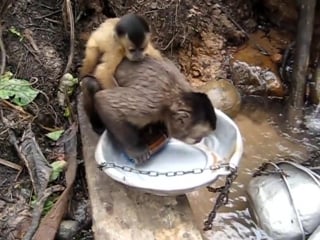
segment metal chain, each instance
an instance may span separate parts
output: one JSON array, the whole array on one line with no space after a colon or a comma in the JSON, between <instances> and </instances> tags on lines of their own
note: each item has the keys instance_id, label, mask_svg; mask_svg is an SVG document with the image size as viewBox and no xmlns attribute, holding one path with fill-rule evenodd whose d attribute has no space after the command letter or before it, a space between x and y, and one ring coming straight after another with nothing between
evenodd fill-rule
<instances>
[{"instance_id":1,"label":"metal chain","mask_svg":"<svg viewBox=\"0 0 320 240\"><path fill-rule=\"evenodd\" d=\"M259 176L266 175L278 174L282 176L287 176L285 177L289 176L281 169L274 168L274 170L269 170L268 167L271 163L269 162L265 162L259 167L258 167L257 171L253 173L253 175L251 176L255 177Z\"/></svg>"},{"instance_id":2,"label":"metal chain","mask_svg":"<svg viewBox=\"0 0 320 240\"><path fill-rule=\"evenodd\" d=\"M208 167L204 168L196 168L191 170L183 171L170 171L166 172L152 171L140 170L132 167L126 166L122 166L114 163L110 163L104 162L97 167L101 170L105 168L117 168L127 172L130 172L138 174L146 175L154 177L159 176L165 176L169 177L178 176L189 174L200 174L208 170L212 171L217 170L224 168L231 173L227 175L225 185L217 188L207 187L208 191L213 192L220 192L216 200L215 204L213 208L209 214L207 219L204 224L204 231L212 229L212 223L216 215L217 210L223 205L226 205L228 202L228 197L232 183L236 179L237 175L237 168L230 167L230 165L226 163L218 165L212 165Z\"/></svg>"},{"instance_id":3,"label":"metal chain","mask_svg":"<svg viewBox=\"0 0 320 240\"><path fill-rule=\"evenodd\" d=\"M223 168L228 168L229 166L228 164L214 165L204 168L195 168L190 170L184 171L172 171L164 172L154 171L150 171L142 170L127 166L124 166L113 163L103 162L105 163L99 164L98 168L101 170L105 168L117 168L127 172L130 172L138 174L146 175L154 177L161 176L165 176L169 177L178 176L189 174L200 174L204 172L209 170L212 171L217 170Z\"/></svg>"},{"instance_id":4,"label":"metal chain","mask_svg":"<svg viewBox=\"0 0 320 240\"><path fill-rule=\"evenodd\" d=\"M225 185L217 188L207 187L207 188L209 192L219 192L219 194L213 207L213 208L209 214L207 219L204 223L204 227L203 230L206 231L211 230L213 225L212 226L213 221L216 217L217 211L222 205L226 205L228 203L229 197L230 188L233 182L237 177L237 168L233 168L229 166L228 167L229 172L230 170L230 174L226 176L226 180Z\"/></svg>"}]
</instances>

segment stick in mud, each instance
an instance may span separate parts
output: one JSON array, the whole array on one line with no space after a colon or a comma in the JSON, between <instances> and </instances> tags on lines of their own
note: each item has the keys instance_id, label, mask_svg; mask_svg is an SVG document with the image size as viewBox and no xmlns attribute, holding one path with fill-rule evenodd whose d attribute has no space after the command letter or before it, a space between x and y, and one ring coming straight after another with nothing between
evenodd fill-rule
<instances>
[{"instance_id":1,"label":"stick in mud","mask_svg":"<svg viewBox=\"0 0 320 240\"><path fill-rule=\"evenodd\" d=\"M310 48L312 37L316 0L312 0L308 1L301 1L300 6L299 18L297 31L296 42L296 51L292 75L292 84L290 93L288 115L289 124L293 127L300 127L303 121L304 112L303 111L304 100L306 79L308 64L309 64Z\"/></svg>"}]
</instances>

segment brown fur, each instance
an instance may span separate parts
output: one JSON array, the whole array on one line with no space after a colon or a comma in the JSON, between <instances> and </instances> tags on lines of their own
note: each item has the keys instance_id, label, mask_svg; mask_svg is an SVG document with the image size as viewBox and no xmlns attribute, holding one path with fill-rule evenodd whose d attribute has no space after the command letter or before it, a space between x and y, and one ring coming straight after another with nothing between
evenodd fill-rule
<instances>
[{"instance_id":1,"label":"brown fur","mask_svg":"<svg viewBox=\"0 0 320 240\"><path fill-rule=\"evenodd\" d=\"M95 107L103 123L115 139L134 160L138 163L146 161L150 156L147 146L139 137L139 130L149 124L159 122L163 122L168 130L169 137L173 137L189 143L192 143L215 129L216 119L213 107L207 96L202 93L194 93L191 87L173 63L167 60L158 60L148 57L142 62L132 62L125 60L121 63L117 70L115 77L120 87L109 89L100 90L94 96Z\"/></svg>"}]
</instances>

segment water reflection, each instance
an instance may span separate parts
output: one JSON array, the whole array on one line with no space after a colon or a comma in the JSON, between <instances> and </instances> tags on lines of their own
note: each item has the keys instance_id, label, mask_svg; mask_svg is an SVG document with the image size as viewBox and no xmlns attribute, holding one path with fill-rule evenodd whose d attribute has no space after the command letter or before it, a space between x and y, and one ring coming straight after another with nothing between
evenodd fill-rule
<instances>
[{"instance_id":1,"label":"water reflection","mask_svg":"<svg viewBox=\"0 0 320 240\"><path fill-rule=\"evenodd\" d=\"M225 213L220 213L217 217L215 221L215 227L214 231L211 231L204 234L207 239L223 239L238 240L240 239L255 240L259 239L264 240L273 240L266 235L263 231L258 229L254 222L250 218L249 213L247 209L243 210L238 210L233 212Z\"/></svg>"}]
</instances>

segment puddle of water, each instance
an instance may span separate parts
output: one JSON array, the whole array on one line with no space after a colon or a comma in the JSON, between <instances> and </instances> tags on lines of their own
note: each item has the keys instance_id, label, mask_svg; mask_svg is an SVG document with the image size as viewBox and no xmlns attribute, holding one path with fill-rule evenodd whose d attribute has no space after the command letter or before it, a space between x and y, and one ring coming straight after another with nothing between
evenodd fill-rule
<instances>
[{"instance_id":1,"label":"puddle of water","mask_svg":"<svg viewBox=\"0 0 320 240\"><path fill-rule=\"evenodd\" d=\"M234 119L238 126L243 137L244 145L244 153L239 170L239 174L230 191L229 202L227 206L221 208L213 224L214 229L204 233L205 239L233 240L248 239L260 240L271 239L262 230L258 229L250 217L247 205L245 191L247 185L251 178L252 174L259 165L263 162L275 159L280 156L291 156L297 159L305 159L307 155L307 150L311 143L304 145L292 138L288 138L286 134L281 134L278 128L271 119L271 115L270 111L266 112L261 106L254 108L251 106L241 113ZM188 195L191 207L193 210L198 226L202 229L204 221L212 208L215 199L213 193L209 193L206 189L201 189ZM216 182L214 186L218 186L224 183L222 182ZM280 112L282 109L276 106ZM270 107L266 106L267 110Z\"/></svg>"}]
</instances>

